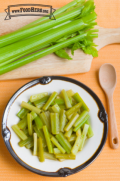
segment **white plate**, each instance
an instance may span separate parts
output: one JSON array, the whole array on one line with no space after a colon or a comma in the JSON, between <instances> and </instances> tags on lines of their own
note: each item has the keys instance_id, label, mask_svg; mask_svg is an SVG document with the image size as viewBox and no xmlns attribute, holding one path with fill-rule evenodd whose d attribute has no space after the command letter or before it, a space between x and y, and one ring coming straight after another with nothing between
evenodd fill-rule
<instances>
[{"instance_id":1,"label":"white plate","mask_svg":"<svg viewBox=\"0 0 120 181\"><path fill-rule=\"evenodd\" d=\"M3 116L2 129L3 138L8 149L11 154L15 159L18 162L23 166L31 171L32 171L41 175L52 176L67 176L71 174L75 173L81 170L90 164L98 155L101 151L105 143L107 136L108 128L108 124L107 115L105 110L101 102L95 93L83 84L75 80L69 78L58 76L52 76L48 77L43 77L39 79L34 80L28 83L22 87L14 94L10 100L7 105ZM92 128L94 135L92 138L88 139L82 151L78 153L75 160L67 160L62 162L51 160L46 159L44 163L40 163L37 156L32 156L30 151L24 147L20 148L18 145L19 139L16 135L11 128L12 125L18 123L19 119L16 115L20 109L20 105L23 100L27 102L32 94L36 94L42 92L46 92L51 93L54 91L60 92L63 89L67 90L71 89L75 92L78 92L81 96L90 109L90 120Z\"/></svg>"}]
</instances>

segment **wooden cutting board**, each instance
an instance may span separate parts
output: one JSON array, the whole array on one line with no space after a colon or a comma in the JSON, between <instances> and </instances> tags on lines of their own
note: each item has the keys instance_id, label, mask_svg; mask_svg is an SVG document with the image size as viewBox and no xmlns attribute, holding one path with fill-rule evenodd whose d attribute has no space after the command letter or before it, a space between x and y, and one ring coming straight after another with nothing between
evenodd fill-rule
<instances>
[{"instance_id":1,"label":"wooden cutting board","mask_svg":"<svg viewBox=\"0 0 120 181\"><path fill-rule=\"evenodd\" d=\"M84 54L82 50L76 50L74 55L73 60L65 60L60 58L53 54L51 54L35 61L17 69L5 74L0 76L0 80L14 79L25 78L30 78L43 76L52 75L70 74L75 73L81 73L88 72L90 69L93 56ZM0 35L1 35L14 31L23 26L39 18L39 17L32 16L14 17L9 20L4 20L6 15L5 13L0 13ZM95 43L99 46L97 48L98 50L105 46L109 44L116 43L120 43L120 28L112 29L97 27L99 30L99 35L97 39L95 39ZM68 53L70 54L70 50Z\"/></svg>"}]
</instances>

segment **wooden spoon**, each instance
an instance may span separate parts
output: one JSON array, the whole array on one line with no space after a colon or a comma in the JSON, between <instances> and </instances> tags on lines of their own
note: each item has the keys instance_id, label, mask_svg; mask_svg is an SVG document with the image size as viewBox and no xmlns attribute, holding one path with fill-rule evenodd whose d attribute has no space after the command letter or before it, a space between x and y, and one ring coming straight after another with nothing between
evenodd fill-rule
<instances>
[{"instance_id":1,"label":"wooden spoon","mask_svg":"<svg viewBox=\"0 0 120 181\"><path fill-rule=\"evenodd\" d=\"M117 127L115 115L114 109L113 98L113 93L116 86L117 80L115 68L114 69L113 65L109 64L103 64L100 69L99 72L99 78L100 84L106 94L107 98L108 106L108 111L109 125L110 141L110 145L113 149L117 149L119 145L119 143Z\"/></svg>"}]
</instances>

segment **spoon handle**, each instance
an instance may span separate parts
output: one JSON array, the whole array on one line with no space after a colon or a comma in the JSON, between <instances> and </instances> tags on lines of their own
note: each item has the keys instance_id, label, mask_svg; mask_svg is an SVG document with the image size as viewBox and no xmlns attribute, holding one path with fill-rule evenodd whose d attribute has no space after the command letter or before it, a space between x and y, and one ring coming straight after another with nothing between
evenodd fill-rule
<instances>
[{"instance_id":1,"label":"spoon handle","mask_svg":"<svg viewBox=\"0 0 120 181\"><path fill-rule=\"evenodd\" d=\"M110 140L110 145L113 149L117 149L119 145L119 141L117 127L115 114L113 100L113 95L109 95L108 97L107 95L108 105L108 112L109 126Z\"/></svg>"}]
</instances>

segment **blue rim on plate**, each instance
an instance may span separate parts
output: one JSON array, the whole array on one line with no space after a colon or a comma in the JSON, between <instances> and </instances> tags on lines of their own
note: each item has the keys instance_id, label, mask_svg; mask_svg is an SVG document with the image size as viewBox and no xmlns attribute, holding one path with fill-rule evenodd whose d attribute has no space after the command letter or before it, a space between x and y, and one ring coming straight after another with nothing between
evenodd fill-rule
<instances>
[{"instance_id":1,"label":"blue rim on plate","mask_svg":"<svg viewBox=\"0 0 120 181\"><path fill-rule=\"evenodd\" d=\"M47 77L42 77L29 82L16 91L14 95L12 96L7 105L4 112L2 122L2 136L4 140L6 146L10 153L17 162L27 169L31 171L40 175L46 176L57 177L63 177L68 176L72 174L76 173L80 171L86 167L91 163L94 161L101 151L106 141L108 132L108 119L107 114L103 105L98 97L92 90L82 83L73 79L61 76L45 76ZM31 167L21 160L16 154L12 148L10 142L10 136L11 134L9 128L7 128L7 118L10 108L12 104L15 100L22 92L35 85L39 83L43 85L48 84L53 80L61 80L76 84L82 88L90 94L97 104L99 108L98 116L101 121L102 121L104 125L103 136L100 144L96 151L92 156L92 157L87 160L86 162L79 166L74 168L75 169L67 168L61 168L55 172L48 172L39 170Z\"/></svg>"}]
</instances>

